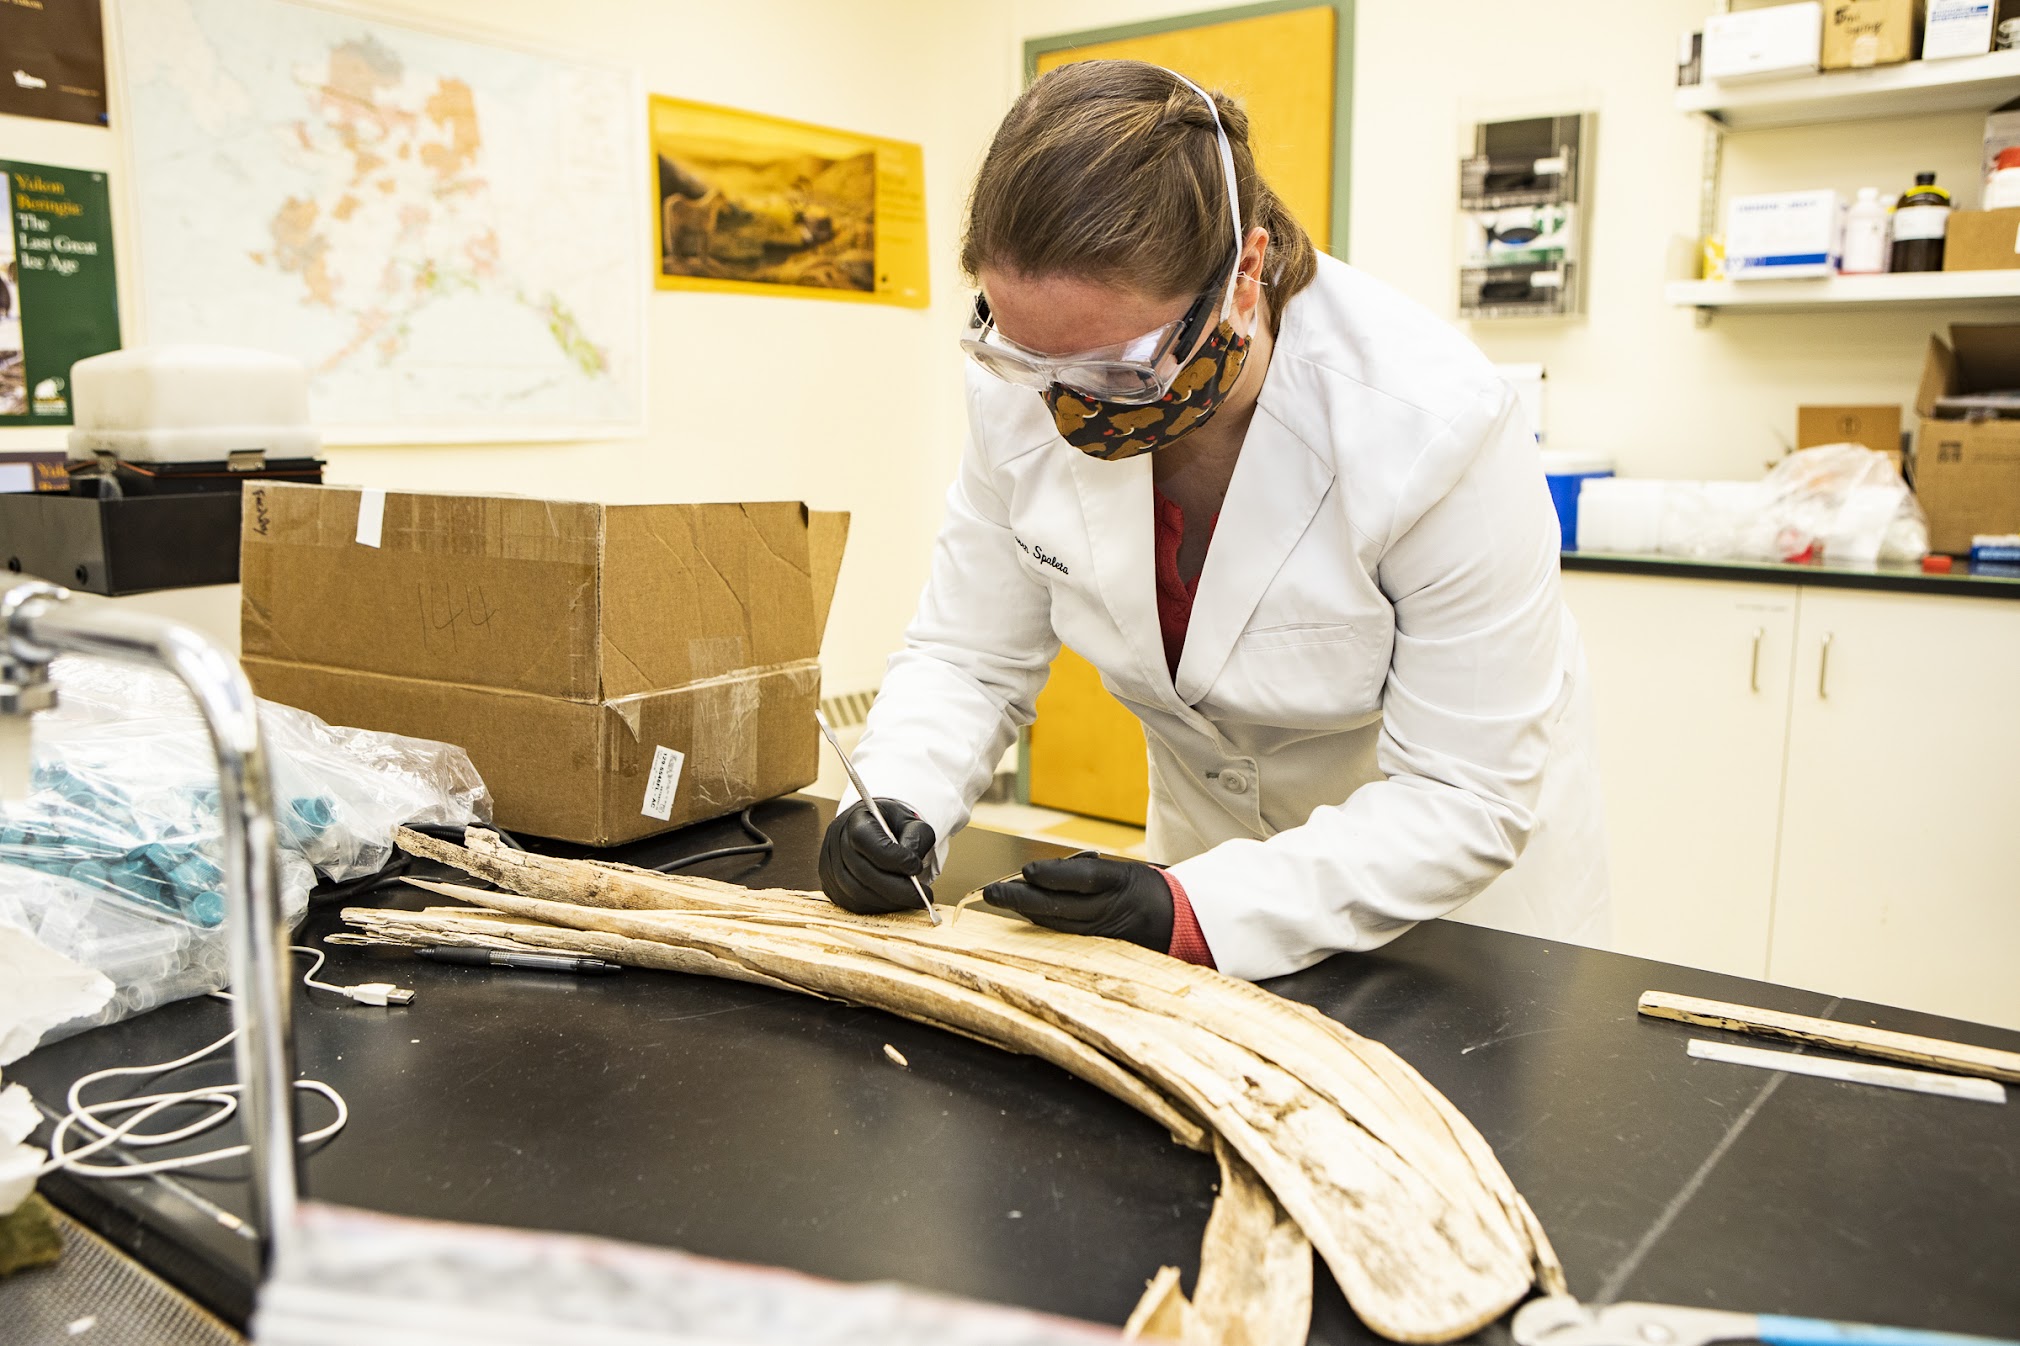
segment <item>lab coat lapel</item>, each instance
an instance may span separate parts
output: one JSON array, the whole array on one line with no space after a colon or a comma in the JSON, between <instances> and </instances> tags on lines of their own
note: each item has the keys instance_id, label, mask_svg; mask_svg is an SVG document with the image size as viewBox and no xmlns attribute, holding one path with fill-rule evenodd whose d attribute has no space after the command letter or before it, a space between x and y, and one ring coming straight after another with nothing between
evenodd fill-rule
<instances>
[{"instance_id":1,"label":"lab coat lapel","mask_svg":"<svg viewBox=\"0 0 2020 1346\"><path fill-rule=\"evenodd\" d=\"M1279 414L1267 390L1250 425L1205 560L1176 677L1176 694L1188 707L1202 700L1225 664L1237 640L1270 585L1302 537L1335 479L1332 469Z\"/></svg>"},{"instance_id":2,"label":"lab coat lapel","mask_svg":"<svg viewBox=\"0 0 2020 1346\"><path fill-rule=\"evenodd\" d=\"M1161 630L1156 606L1151 455L1104 462L1075 451L1072 472L1082 505L1100 597L1129 651L1140 666L1138 682L1170 703L1171 680L1165 666Z\"/></svg>"}]
</instances>

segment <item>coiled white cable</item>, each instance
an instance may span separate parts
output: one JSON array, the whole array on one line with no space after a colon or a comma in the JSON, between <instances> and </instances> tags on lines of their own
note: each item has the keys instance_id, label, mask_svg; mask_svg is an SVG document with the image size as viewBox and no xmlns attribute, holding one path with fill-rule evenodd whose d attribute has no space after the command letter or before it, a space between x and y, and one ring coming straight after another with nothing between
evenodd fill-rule
<instances>
[{"instance_id":1,"label":"coiled white cable","mask_svg":"<svg viewBox=\"0 0 2020 1346\"><path fill-rule=\"evenodd\" d=\"M242 1085L238 1082L85 1104L83 1092L98 1081L124 1076L150 1077L183 1068L227 1047L236 1038L236 1029L203 1048L167 1063L107 1068L84 1075L70 1086L66 1099L68 1110L57 1122L50 1141L50 1160L36 1171L38 1177L58 1170L89 1178L130 1177L189 1169L245 1155L249 1147L244 1143L198 1154L134 1163L92 1164L81 1161L117 1143L136 1150L177 1143L216 1127L236 1113ZM359 1003L385 1005L391 992L411 1001L411 994L383 982L347 988L314 980L326 960L321 950L291 945L291 952L306 954L316 960L304 975L304 985L340 994ZM323 1081L296 1080L293 1087L325 1097L335 1107L334 1120L298 1138L301 1144L316 1143L337 1134L348 1122L348 1107L341 1094ZM156 1133L139 1129L162 1112L183 1105L209 1106L213 1110L184 1126ZM64 1143L73 1130L89 1131L96 1137L71 1150ZM132 1115L114 1124L111 1119L129 1111ZM215 992L215 998L230 1001L228 992Z\"/></svg>"}]
</instances>

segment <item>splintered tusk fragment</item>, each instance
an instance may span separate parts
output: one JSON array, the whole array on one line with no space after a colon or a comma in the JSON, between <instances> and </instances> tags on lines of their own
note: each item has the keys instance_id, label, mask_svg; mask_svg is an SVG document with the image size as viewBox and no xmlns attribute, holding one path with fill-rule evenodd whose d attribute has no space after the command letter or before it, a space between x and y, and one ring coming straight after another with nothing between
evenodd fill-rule
<instances>
[{"instance_id":1,"label":"splintered tusk fragment","mask_svg":"<svg viewBox=\"0 0 2020 1346\"><path fill-rule=\"evenodd\" d=\"M883 1047L883 1052L886 1057L895 1064L908 1069L909 1065L908 1059L893 1045L886 1043Z\"/></svg>"}]
</instances>

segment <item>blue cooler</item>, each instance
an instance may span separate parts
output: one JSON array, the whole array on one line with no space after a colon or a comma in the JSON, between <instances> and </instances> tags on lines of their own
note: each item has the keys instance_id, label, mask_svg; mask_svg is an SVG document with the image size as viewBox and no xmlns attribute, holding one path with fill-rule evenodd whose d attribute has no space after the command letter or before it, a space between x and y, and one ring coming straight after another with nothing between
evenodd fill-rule
<instances>
[{"instance_id":1,"label":"blue cooler","mask_svg":"<svg viewBox=\"0 0 2020 1346\"><path fill-rule=\"evenodd\" d=\"M1543 452L1542 457L1548 487L1561 524L1561 550L1576 551L1579 494L1585 481L1596 478L1609 478L1615 475L1613 461L1607 458L1563 452Z\"/></svg>"}]
</instances>

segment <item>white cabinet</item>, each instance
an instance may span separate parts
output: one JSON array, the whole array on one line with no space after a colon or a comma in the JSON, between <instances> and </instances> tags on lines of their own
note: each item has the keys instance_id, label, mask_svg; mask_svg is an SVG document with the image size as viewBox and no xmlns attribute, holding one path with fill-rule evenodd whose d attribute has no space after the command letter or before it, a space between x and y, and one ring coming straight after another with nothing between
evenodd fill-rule
<instances>
[{"instance_id":1,"label":"white cabinet","mask_svg":"<svg viewBox=\"0 0 2020 1346\"><path fill-rule=\"evenodd\" d=\"M1566 595L1583 634L1593 678L1614 910L1614 946L1622 952L1752 977L1767 976L1777 825L1798 597L1796 587L1571 572L1565 576Z\"/></svg>"},{"instance_id":2,"label":"white cabinet","mask_svg":"<svg viewBox=\"0 0 2020 1346\"><path fill-rule=\"evenodd\" d=\"M2020 1027L2020 604L2008 601L1806 588L1803 593L1768 977L1776 982L1981 1021Z\"/></svg>"},{"instance_id":3,"label":"white cabinet","mask_svg":"<svg viewBox=\"0 0 2020 1346\"><path fill-rule=\"evenodd\" d=\"M1615 909L1615 945L1623 952L2020 1028L2020 601L1571 571L1564 591L1584 635L1593 677Z\"/></svg>"}]
</instances>

